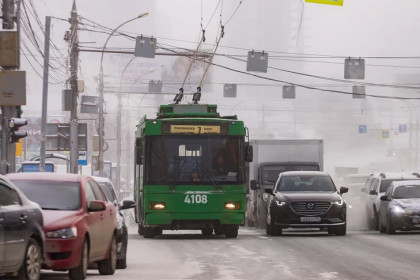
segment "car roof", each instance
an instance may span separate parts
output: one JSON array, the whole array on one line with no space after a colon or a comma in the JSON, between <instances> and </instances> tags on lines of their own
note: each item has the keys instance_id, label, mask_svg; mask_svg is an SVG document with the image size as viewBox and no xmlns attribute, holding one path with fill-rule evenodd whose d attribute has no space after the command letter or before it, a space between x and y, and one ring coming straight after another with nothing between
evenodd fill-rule
<instances>
[{"instance_id":1,"label":"car roof","mask_svg":"<svg viewBox=\"0 0 420 280\"><path fill-rule=\"evenodd\" d=\"M305 175L314 176L318 175L323 176L329 176L329 174L325 172L319 171L289 171L281 173L282 176L292 176Z\"/></svg>"},{"instance_id":2,"label":"car roof","mask_svg":"<svg viewBox=\"0 0 420 280\"><path fill-rule=\"evenodd\" d=\"M100 182L107 182L111 183L112 182L109 178L105 177L93 176L91 176L95 181Z\"/></svg>"},{"instance_id":3,"label":"car roof","mask_svg":"<svg viewBox=\"0 0 420 280\"><path fill-rule=\"evenodd\" d=\"M400 173L393 172L395 173L389 172L383 172L381 173L377 173L371 174L371 178L393 179L415 179L420 178L420 174L413 172L415 173L399 172Z\"/></svg>"},{"instance_id":4,"label":"car roof","mask_svg":"<svg viewBox=\"0 0 420 280\"><path fill-rule=\"evenodd\" d=\"M392 182L392 185L396 186L407 185L413 184L414 185L420 185L420 179L418 180L412 180L396 181Z\"/></svg>"},{"instance_id":5,"label":"car roof","mask_svg":"<svg viewBox=\"0 0 420 280\"><path fill-rule=\"evenodd\" d=\"M6 175L7 178L11 180L38 180L59 181L80 182L85 178L89 178L90 177L85 175L73 174L65 173L63 174L47 172L29 172L25 173L11 173Z\"/></svg>"}]
</instances>

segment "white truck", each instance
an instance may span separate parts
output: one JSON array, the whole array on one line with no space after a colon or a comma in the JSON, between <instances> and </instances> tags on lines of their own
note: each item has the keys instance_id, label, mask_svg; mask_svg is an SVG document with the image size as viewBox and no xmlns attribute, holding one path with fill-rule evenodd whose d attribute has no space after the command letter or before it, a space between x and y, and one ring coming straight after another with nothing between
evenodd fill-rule
<instances>
[{"instance_id":1,"label":"white truck","mask_svg":"<svg viewBox=\"0 0 420 280\"><path fill-rule=\"evenodd\" d=\"M264 190L268 188L272 189L280 173L286 171L323 171L323 140L251 140L250 143L253 146L254 154L253 162L249 162L248 188L249 193L247 197L246 222L247 226L254 226L264 228L266 223L268 195Z\"/></svg>"}]
</instances>

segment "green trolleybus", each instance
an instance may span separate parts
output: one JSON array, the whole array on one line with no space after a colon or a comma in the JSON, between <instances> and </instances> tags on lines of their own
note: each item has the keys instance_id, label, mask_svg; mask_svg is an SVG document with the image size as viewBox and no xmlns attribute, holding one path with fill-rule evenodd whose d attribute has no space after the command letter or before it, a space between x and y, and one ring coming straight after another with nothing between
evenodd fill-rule
<instances>
[{"instance_id":1,"label":"green trolleybus","mask_svg":"<svg viewBox=\"0 0 420 280\"><path fill-rule=\"evenodd\" d=\"M162 230L173 230L192 229L201 230L203 235L224 234L229 238L237 238L239 225L243 225L246 205L246 183L245 161L252 161L252 147L245 142L246 132L243 121L238 121L236 116L228 117L221 117L217 111L217 105L192 104L190 105L172 104L160 106L156 119L143 118L137 127L135 146L135 179L134 198L136 202L135 214L139 234L149 238L162 234Z\"/></svg>"}]
</instances>

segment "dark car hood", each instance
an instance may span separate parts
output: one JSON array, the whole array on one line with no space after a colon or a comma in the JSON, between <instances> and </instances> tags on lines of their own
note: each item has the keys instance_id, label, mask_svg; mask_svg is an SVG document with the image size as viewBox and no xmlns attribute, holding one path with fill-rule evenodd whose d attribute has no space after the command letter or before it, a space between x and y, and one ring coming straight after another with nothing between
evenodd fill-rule
<instances>
[{"instance_id":1,"label":"dark car hood","mask_svg":"<svg viewBox=\"0 0 420 280\"><path fill-rule=\"evenodd\" d=\"M81 211L71 211L51 210L42 210L43 215L44 219L44 231L47 232L53 230L65 228L73 226L77 221L82 216Z\"/></svg>"},{"instance_id":2,"label":"dark car hood","mask_svg":"<svg viewBox=\"0 0 420 280\"><path fill-rule=\"evenodd\" d=\"M341 199L341 196L336 192L282 192L284 193L277 192L276 196L280 199L278 200L287 201L296 201L300 200L309 201L307 200L316 201L328 201L332 202L337 201Z\"/></svg>"},{"instance_id":3,"label":"dark car hood","mask_svg":"<svg viewBox=\"0 0 420 280\"><path fill-rule=\"evenodd\" d=\"M420 198L411 198L409 199L395 199L394 202L397 206L398 205L407 210L415 212L420 212Z\"/></svg>"}]
</instances>

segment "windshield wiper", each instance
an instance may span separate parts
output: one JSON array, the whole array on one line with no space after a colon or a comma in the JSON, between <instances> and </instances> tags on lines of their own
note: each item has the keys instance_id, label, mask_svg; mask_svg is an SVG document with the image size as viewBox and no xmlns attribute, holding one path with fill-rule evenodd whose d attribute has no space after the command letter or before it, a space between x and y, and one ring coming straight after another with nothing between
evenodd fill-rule
<instances>
[{"instance_id":1,"label":"windshield wiper","mask_svg":"<svg viewBox=\"0 0 420 280\"><path fill-rule=\"evenodd\" d=\"M219 182L217 182L217 180L213 177L215 176L212 176L209 170L202 164L198 165L205 174L211 181L216 188L217 190L221 190L222 188Z\"/></svg>"}]
</instances>

